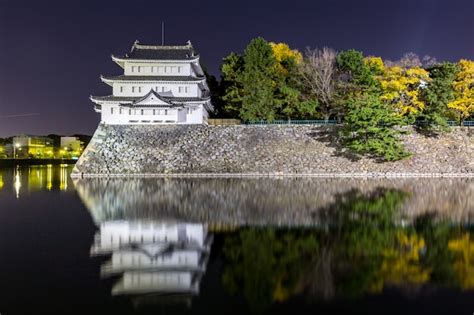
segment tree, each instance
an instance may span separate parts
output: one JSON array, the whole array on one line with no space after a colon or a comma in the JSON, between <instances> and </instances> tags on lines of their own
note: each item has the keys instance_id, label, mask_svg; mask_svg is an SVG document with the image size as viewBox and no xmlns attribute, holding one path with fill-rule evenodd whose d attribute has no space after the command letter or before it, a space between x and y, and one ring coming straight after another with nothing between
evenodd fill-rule
<instances>
[{"instance_id":1,"label":"tree","mask_svg":"<svg viewBox=\"0 0 474 315\"><path fill-rule=\"evenodd\" d=\"M425 68L433 66L438 63L436 58L426 55L421 59L417 54L412 52L408 52L403 55L401 59L396 61L392 61L388 60L384 63L389 67L397 66L405 69L422 67Z\"/></svg>"},{"instance_id":2,"label":"tree","mask_svg":"<svg viewBox=\"0 0 474 315\"><path fill-rule=\"evenodd\" d=\"M427 69L427 70L432 81L422 91L421 95L425 105L423 112L418 117L421 123L420 128L430 130L445 130L448 126L446 115L448 108L448 104L454 100L453 82L459 67L455 64L449 63L444 63L435 65Z\"/></svg>"},{"instance_id":3,"label":"tree","mask_svg":"<svg viewBox=\"0 0 474 315\"><path fill-rule=\"evenodd\" d=\"M474 112L474 61L467 60L463 60L459 61L459 70L453 83L454 93L455 99L447 105L449 108L453 109L459 119L461 127L465 119L471 116Z\"/></svg>"},{"instance_id":4,"label":"tree","mask_svg":"<svg viewBox=\"0 0 474 315\"><path fill-rule=\"evenodd\" d=\"M336 89L336 79L337 75L336 62L336 52L330 48L325 47L321 49L313 49L307 48L303 62L301 62L299 69L299 73L301 77L303 88L306 93L307 99L313 99L315 104L318 104L320 112L326 121L335 113L334 104L334 100Z\"/></svg>"},{"instance_id":5,"label":"tree","mask_svg":"<svg viewBox=\"0 0 474 315\"><path fill-rule=\"evenodd\" d=\"M276 61L276 66L278 71L284 75L288 75L289 72L288 68L292 68L297 65L301 63L302 59L301 53L297 50L292 49L285 43L275 43L271 42L270 44Z\"/></svg>"},{"instance_id":6,"label":"tree","mask_svg":"<svg viewBox=\"0 0 474 315\"><path fill-rule=\"evenodd\" d=\"M203 71L206 78L206 82L209 88L210 92L211 101L213 106L213 111L209 113L214 117L225 115L224 103L222 99L223 94L221 89L221 85L214 75L209 74L206 67L203 66Z\"/></svg>"},{"instance_id":7,"label":"tree","mask_svg":"<svg viewBox=\"0 0 474 315\"><path fill-rule=\"evenodd\" d=\"M282 116L288 119L306 117L314 114L316 110L316 103L311 101L302 99L301 77L298 69L302 62L302 56L300 52L296 50L292 50L286 43L270 43L276 60L276 67L278 75L275 87L275 106L279 109L278 116Z\"/></svg>"},{"instance_id":8,"label":"tree","mask_svg":"<svg viewBox=\"0 0 474 315\"><path fill-rule=\"evenodd\" d=\"M375 94L366 93L358 97L349 104L349 108L345 118L342 134L344 142L348 148L358 154L365 154L382 160L393 161L409 156L400 142L398 136L402 133L394 128L402 124L402 118L398 115L389 107L382 103L379 96Z\"/></svg>"},{"instance_id":9,"label":"tree","mask_svg":"<svg viewBox=\"0 0 474 315\"><path fill-rule=\"evenodd\" d=\"M269 43L260 37L252 40L246 48L243 57L244 61L243 72L238 76L238 81L242 86L243 91L242 102L242 107L240 111L240 117L245 120L254 120L265 119L270 121L275 119L277 114L277 109L275 105L274 92L275 86L278 76L276 65L276 60L273 54L273 51Z\"/></svg>"},{"instance_id":10,"label":"tree","mask_svg":"<svg viewBox=\"0 0 474 315\"><path fill-rule=\"evenodd\" d=\"M341 76L341 80L350 83L354 87L355 85L357 92L364 91L376 92L379 90L380 86L377 80L376 80L372 71L373 67L365 61L362 52L351 49L351 50L344 51L338 54L337 59L337 64L339 72Z\"/></svg>"},{"instance_id":11,"label":"tree","mask_svg":"<svg viewBox=\"0 0 474 315\"><path fill-rule=\"evenodd\" d=\"M383 74L378 77L382 87L383 91L381 98L386 104L394 107L396 112L401 116L406 116L410 122L413 122L417 114L419 114L424 108L424 103L419 92L430 80L428 72L424 69L418 67L406 69L396 66L392 67L385 67Z\"/></svg>"},{"instance_id":12,"label":"tree","mask_svg":"<svg viewBox=\"0 0 474 315\"><path fill-rule=\"evenodd\" d=\"M242 101L243 87L239 81L239 77L243 69L244 61L242 56L234 53L232 53L223 59L223 62L220 68L222 75L220 86L221 90L223 93L222 99L225 104L223 107L224 108L224 112L234 117L239 115L242 105Z\"/></svg>"}]
</instances>

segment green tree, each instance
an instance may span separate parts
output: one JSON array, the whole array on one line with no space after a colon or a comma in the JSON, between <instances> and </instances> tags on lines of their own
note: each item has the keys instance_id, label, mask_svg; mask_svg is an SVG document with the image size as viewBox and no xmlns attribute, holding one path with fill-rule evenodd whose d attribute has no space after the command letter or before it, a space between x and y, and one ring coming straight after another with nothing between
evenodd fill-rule
<instances>
[{"instance_id":1,"label":"green tree","mask_svg":"<svg viewBox=\"0 0 474 315\"><path fill-rule=\"evenodd\" d=\"M348 108L342 133L343 140L348 148L357 154L364 154L382 160L389 161L393 161L401 159L410 155L405 150L403 144L400 143L399 136L402 132L395 128L403 123L403 118L395 114L393 110L382 103L379 96L380 95L367 93L357 97L348 104Z\"/></svg>"},{"instance_id":2,"label":"green tree","mask_svg":"<svg viewBox=\"0 0 474 315\"><path fill-rule=\"evenodd\" d=\"M239 77L243 69L244 61L242 56L235 53L232 53L225 57L219 71L223 72L220 84L220 91L222 91L223 111L226 115L233 117L239 116L240 110L241 112L242 102L243 88L239 81Z\"/></svg>"},{"instance_id":3,"label":"green tree","mask_svg":"<svg viewBox=\"0 0 474 315\"><path fill-rule=\"evenodd\" d=\"M374 75L378 69L365 61L363 53L353 49L345 51L339 53L336 58L338 69L340 73L342 82L350 83L352 85L353 89L366 91L369 90L373 92L379 92L380 88L380 83L376 79Z\"/></svg>"},{"instance_id":4,"label":"green tree","mask_svg":"<svg viewBox=\"0 0 474 315\"><path fill-rule=\"evenodd\" d=\"M279 66L286 70L281 72L276 86L275 95L275 101L279 110L279 116L288 119L302 119L315 116L318 102L312 99L303 99L302 90L301 77L298 68L298 59L292 56L280 62Z\"/></svg>"},{"instance_id":5,"label":"green tree","mask_svg":"<svg viewBox=\"0 0 474 315\"><path fill-rule=\"evenodd\" d=\"M381 94L381 86L375 76L379 74L380 70L380 66L377 66L377 58L364 59L363 53L352 49L341 52L337 55L336 60L338 74L338 78L336 86L336 95L334 99L334 111L337 113L336 116L339 122L343 121L351 104L363 94L369 93L376 94Z\"/></svg>"},{"instance_id":6,"label":"green tree","mask_svg":"<svg viewBox=\"0 0 474 315\"><path fill-rule=\"evenodd\" d=\"M279 76L276 64L276 60L271 45L261 37L252 40L246 48L243 57L244 63L242 72L238 77L237 81L241 84L243 92L242 101L242 106L239 113L241 118L245 120L254 120L265 119L270 121L275 119L278 111L277 107L279 104L275 101L274 92Z\"/></svg>"},{"instance_id":7,"label":"green tree","mask_svg":"<svg viewBox=\"0 0 474 315\"><path fill-rule=\"evenodd\" d=\"M456 64L450 63L445 63L441 64L437 64L427 69L432 80L426 88L422 89L422 97L425 103L425 107L421 114L417 117L420 122L420 128L433 131L445 131L448 126L446 114L448 109L447 105L454 100L454 94L453 83L459 68Z\"/></svg>"}]
</instances>

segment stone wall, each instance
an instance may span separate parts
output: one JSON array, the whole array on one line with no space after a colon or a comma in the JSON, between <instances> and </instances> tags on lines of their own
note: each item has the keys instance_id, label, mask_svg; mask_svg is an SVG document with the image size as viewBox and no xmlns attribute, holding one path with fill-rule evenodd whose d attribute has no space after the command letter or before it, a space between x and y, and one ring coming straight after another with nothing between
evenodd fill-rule
<instances>
[{"instance_id":1,"label":"stone wall","mask_svg":"<svg viewBox=\"0 0 474 315\"><path fill-rule=\"evenodd\" d=\"M100 125L86 150L76 165L72 175L107 176L111 175L210 174L252 174L256 175L301 174L315 174L323 176L368 174L372 175L415 174L461 175L474 176L474 130L467 128L453 128L451 132L437 137L425 136L413 131L403 137L404 143L413 156L402 161L382 163L366 158L356 160L338 143L337 126L284 125L246 126L241 125L231 126L180 125L168 126L132 126Z\"/></svg>"}]
</instances>

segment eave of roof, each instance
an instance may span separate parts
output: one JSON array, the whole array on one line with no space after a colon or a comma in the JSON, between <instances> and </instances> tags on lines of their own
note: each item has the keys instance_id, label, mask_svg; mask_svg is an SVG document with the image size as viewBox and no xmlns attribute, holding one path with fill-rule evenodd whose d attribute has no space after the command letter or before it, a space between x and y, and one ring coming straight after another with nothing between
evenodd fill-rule
<instances>
[{"instance_id":1,"label":"eave of roof","mask_svg":"<svg viewBox=\"0 0 474 315\"><path fill-rule=\"evenodd\" d=\"M108 103L119 103L121 104L132 103L142 98L143 97L121 97L110 95L105 96L90 96L90 100L95 103L99 104ZM187 103L206 102L210 100L210 97L201 98L197 97L171 97L161 96L162 99L168 100L174 103Z\"/></svg>"},{"instance_id":2,"label":"eave of roof","mask_svg":"<svg viewBox=\"0 0 474 315\"><path fill-rule=\"evenodd\" d=\"M103 82L109 84L118 81L128 81L135 82L139 81L148 82L150 81L155 82L157 81L162 82L201 82L205 81L205 77L180 76L144 76L120 75L118 76L102 76L100 77Z\"/></svg>"},{"instance_id":3,"label":"eave of roof","mask_svg":"<svg viewBox=\"0 0 474 315\"><path fill-rule=\"evenodd\" d=\"M169 58L163 59L149 59L131 58L129 57L112 55L112 60L117 63L123 68L123 67L122 63L127 62L136 62L151 63L168 62L187 63L191 62L195 62L199 60L200 56L198 53L191 58L185 59L173 59Z\"/></svg>"}]
</instances>

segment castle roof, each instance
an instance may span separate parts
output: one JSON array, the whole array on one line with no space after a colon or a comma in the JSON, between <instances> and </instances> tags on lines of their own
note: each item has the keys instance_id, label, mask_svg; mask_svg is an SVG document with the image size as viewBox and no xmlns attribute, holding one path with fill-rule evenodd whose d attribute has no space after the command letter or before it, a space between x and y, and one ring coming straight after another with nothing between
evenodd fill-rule
<instances>
[{"instance_id":1,"label":"castle roof","mask_svg":"<svg viewBox=\"0 0 474 315\"><path fill-rule=\"evenodd\" d=\"M188 60L197 59L198 55L194 48L189 40L186 45L178 46L150 45L141 44L136 40L132 47L131 52L122 56L117 57L121 59L142 60Z\"/></svg>"},{"instance_id":2,"label":"castle roof","mask_svg":"<svg viewBox=\"0 0 474 315\"><path fill-rule=\"evenodd\" d=\"M205 77L182 76L146 76L124 75L120 75L118 76L101 76L101 80L105 82L110 81L108 82L119 81L166 81L171 82L169 81L188 82L199 82L205 80Z\"/></svg>"},{"instance_id":3,"label":"castle roof","mask_svg":"<svg viewBox=\"0 0 474 315\"><path fill-rule=\"evenodd\" d=\"M126 97L118 96L109 95L105 96L90 96L91 100L95 102L108 102L125 104L126 103L132 103L142 98L143 97ZM167 96L161 95L162 99L171 101L179 103L192 102L199 102L206 101L210 100L210 97L200 98L202 97L181 97Z\"/></svg>"}]
</instances>

